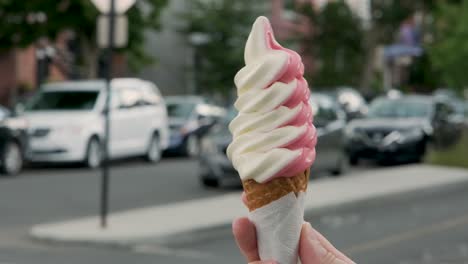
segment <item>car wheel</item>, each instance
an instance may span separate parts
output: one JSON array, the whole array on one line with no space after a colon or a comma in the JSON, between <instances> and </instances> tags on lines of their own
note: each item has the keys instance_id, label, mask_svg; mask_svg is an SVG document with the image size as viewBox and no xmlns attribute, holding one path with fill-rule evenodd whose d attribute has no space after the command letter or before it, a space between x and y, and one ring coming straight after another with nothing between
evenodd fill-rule
<instances>
[{"instance_id":1,"label":"car wheel","mask_svg":"<svg viewBox=\"0 0 468 264\"><path fill-rule=\"evenodd\" d=\"M14 142L8 142L5 148L5 151L2 156L2 163L1 172L7 175L17 175L21 170L23 166L23 158L21 149L18 143Z\"/></svg>"},{"instance_id":2,"label":"car wheel","mask_svg":"<svg viewBox=\"0 0 468 264\"><path fill-rule=\"evenodd\" d=\"M336 167L331 170L331 175L337 177L337 176L341 176L344 172L345 173L348 167L348 159L346 156L346 154L342 153L339 157L336 162Z\"/></svg>"},{"instance_id":3,"label":"car wheel","mask_svg":"<svg viewBox=\"0 0 468 264\"><path fill-rule=\"evenodd\" d=\"M84 162L85 166L92 169L99 167L101 164L103 155L102 151L102 147L98 139L94 137L93 136L88 143L85 161Z\"/></svg>"},{"instance_id":4,"label":"car wheel","mask_svg":"<svg viewBox=\"0 0 468 264\"><path fill-rule=\"evenodd\" d=\"M219 180L215 179L211 179L203 178L202 180L202 184L206 187L219 187L220 183L219 184Z\"/></svg>"},{"instance_id":5,"label":"car wheel","mask_svg":"<svg viewBox=\"0 0 468 264\"><path fill-rule=\"evenodd\" d=\"M156 134L155 133L152 137L146 154L145 157L146 160L152 163L156 163L161 160L162 153L159 136Z\"/></svg>"},{"instance_id":6,"label":"car wheel","mask_svg":"<svg viewBox=\"0 0 468 264\"><path fill-rule=\"evenodd\" d=\"M198 138L196 135L192 134L191 136L190 134L186 140L186 155L190 157L195 157L199 155L199 153L200 147Z\"/></svg>"}]
</instances>

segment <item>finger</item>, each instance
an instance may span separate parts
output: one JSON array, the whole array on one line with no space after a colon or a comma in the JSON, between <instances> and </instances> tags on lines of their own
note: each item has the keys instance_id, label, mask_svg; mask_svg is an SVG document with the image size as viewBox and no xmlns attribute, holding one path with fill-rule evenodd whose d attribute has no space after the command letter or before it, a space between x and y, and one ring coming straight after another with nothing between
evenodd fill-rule
<instances>
[{"instance_id":1,"label":"finger","mask_svg":"<svg viewBox=\"0 0 468 264\"><path fill-rule=\"evenodd\" d=\"M247 197L245 193L246 192L242 192L241 198L243 203L247 206L248 200L247 202Z\"/></svg>"},{"instance_id":2,"label":"finger","mask_svg":"<svg viewBox=\"0 0 468 264\"><path fill-rule=\"evenodd\" d=\"M346 257L329 243L327 240L311 227L309 223L303 225L301 234L299 250L300 259L303 264L349 264L354 263L350 259Z\"/></svg>"},{"instance_id":3,"label":"finger","mask_svg":"<svg viewBox=\"0 0 468 264\"><path fill-rule=\"evenodd\" d=\"M272 260L268 260L270 261L258 261L247 263L250 264L277 264L277 262Z\"/></svg>"},{"instance_id":4,"label":"finger","mask_svg":"<svg viewBox=\"0 0 468 264\"><path fill-rule=\"evenodd\" d=\"M244 218L239 218L233 221L233 225L232 225L234 237L235 237L237 244L240 249L241 253L245 256L248 262L252 262L260 260L258 253L256 234L255 226L252 224L248 218L242 217Z\"/></svg>"},{"instance_id":5,"label":"finger","mask_svg":"<svg viewBox=\"0 0 468 264\"><path fill-rule=\"evenodd\" d=\"M348 263L355 263L340 251L333 246L324 236L312 227L309 225L316 236L322 245L328 250L341 259L345 260L347 264Z\"/></svg>"}]
</instances>

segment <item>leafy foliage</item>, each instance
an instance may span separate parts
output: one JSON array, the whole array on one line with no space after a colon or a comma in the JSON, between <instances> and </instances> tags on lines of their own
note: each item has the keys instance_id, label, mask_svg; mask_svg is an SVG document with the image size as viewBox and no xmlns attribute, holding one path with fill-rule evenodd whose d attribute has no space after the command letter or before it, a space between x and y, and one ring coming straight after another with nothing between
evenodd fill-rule
<instances>
[{"instance_id":1,"label":"leafy foliage","mask_svg":"<svg viewBox=\"0 0 468 264\"><path fill-rule=\"evenodd\" d=\"M226 95L233 89L233 78L237 71L244 65L243 54L244 46L250 30L251 25L257 15L256 5L253 1L247 0L239 0L235 1L227 0L208 1L204 0L193 0L191 12L183 14L183 19L187 22L187 26L183 30L190 39L191 34L202 34L206 40L204 43L191 43L196 52L199 60L194 71L196 75L197 85L200 90L207 92L219 92Z\"/></svg>"},{"instance_id":2,"label":"leafy foliage","mask_svg":"<svg viewBox=\"0 0 468 264\"><path fill-rule=\"evenodd\" d=\"M95 48L96 20L99 13L90 0L48 0L34 1L0 0L0 22L2 25L2 29L0 33L0 50L6 50L16 47L25 47L32 44L40 38L45 36L53 40L62 30L74 30L80 43L84 42ZM148 62L148 58L143 49L145 29L156 30L160 28L159 18L161 10L167 4L168 0L140 0L137 5L131 8L128 13L129 21L129 43L127 48L120 50L128 53L130 62L137 66L142 62Z\"/></svg>"},{"instance_id":3,"label":"leafy foliage","mask_svg":"<svg viewBox=\"0 0 468 264\"><path fill-rule=\"evenodd\" d=\"M430 57L435 67L441 74L443 82L450 88L460 90L468 86L468 76L466 72L468 65L466 58L468 55L468 48L466 41L468 34L468 1L465 0L458 4L454 3L440 3L437 8L434 14L435 18L434 31L434 40L428 47Z\"/></svg>"},{"instance_id":4,"label":"leafy foliage","mask_svg":"<svg viewBox=\"0 0 468 264\"><path fill-rule=\"evenodd\" d=\"M328 3L320 12L316 12L309 8L305 7L301 9L301 13L307 16L314 24L316 31L312 39L310 39L308 44L314 47L312 49L318 62L317 71L312 79L315 86L320 87L329 87L341 85L348 85L357 84L359 80L363 62L363 49L362 45L363 31L359 18L353 13L345 2L343 0Z\"/></svg>"}]
</instances>

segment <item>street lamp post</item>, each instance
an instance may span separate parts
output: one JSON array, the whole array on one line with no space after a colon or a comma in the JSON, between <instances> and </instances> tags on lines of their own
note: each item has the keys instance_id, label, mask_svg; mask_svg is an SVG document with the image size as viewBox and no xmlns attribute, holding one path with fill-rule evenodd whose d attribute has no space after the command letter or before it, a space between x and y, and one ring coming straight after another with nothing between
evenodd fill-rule
<instances>
[{"instance_id":1,"label":"street lamp post","mask_svg":"<svg viewBox=\"0 0 468 264\"><path fill-rule=\"evenodd\" d=\"M104 110L104 125L103 148L103 161L101 165L102 174L101 181L100 210L100 225L102 228L106 228L108 223L107 218L109 205L109 185L110 177L109 165L110 126L110 114L112 71L112 63L114 48L123 46L126 44L127 32L127 22L126 17L120 15L126 12L135 2L137 0L91 0L100 12L107 15L107 21L104 15L104 23L98 23L98 34L104 34L108 36L101 44L98 37L98 44L107 48L106 60L107 68L105 73L106 89L106 94ZM118 13L120 18L120 23L116 27L116 16Z\"/></svg>"},{"instance_id":2,"label":"street lamp post","mask_svg":"<svg viewBox=\"0 0 468 264\"><path fill-rule=\"evenodd\" d=\"M100 212L100 222L102 228L106 228L107 226L108 205L109 167L109 154L110 120L109 116L110 114L111 86L112 70L112 64L114 44L114 31L115 9L115 0L110 0L109 23L108 41L107 62L107 68L105 76L106 82L106 95L104 115L105 115L104 142L104 157L102 165L101 199Z\"/></svg>"}]
</instances>

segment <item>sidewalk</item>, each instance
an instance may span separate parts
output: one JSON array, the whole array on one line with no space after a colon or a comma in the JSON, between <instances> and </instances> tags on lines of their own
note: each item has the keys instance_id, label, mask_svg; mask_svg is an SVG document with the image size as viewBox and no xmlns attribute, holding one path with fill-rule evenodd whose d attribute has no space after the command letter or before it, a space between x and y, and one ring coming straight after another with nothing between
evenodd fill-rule
<instances>
[{"instance_id":1,"label":"sidewalk","mask_svg":"<svg viewBox=\"0 0 468 264\"><path fill-rule=\"evenodd\" d=\"M98 225L100 219L96 216L55 223L44 224L33 226L30 231L30 235L37 239L62 242L103 243L115 245L133 243L149 239L163 242L169 237L180 234L230 224L235 217L246 215L247 211L241 202L239 192L202 199L181 202L158 206L131 210L112 214L109 218L109 225L107 229L101 230ZM431 188L442 187L457 184L468 183L468 170L421 165L399 167L382 169L361 173L357 175L350 174L338 179L329 178L312 182L309 187L309 191L305 206L307 211L316 210L380 198L390 197Z\"/></svg>"}]
</instances>

